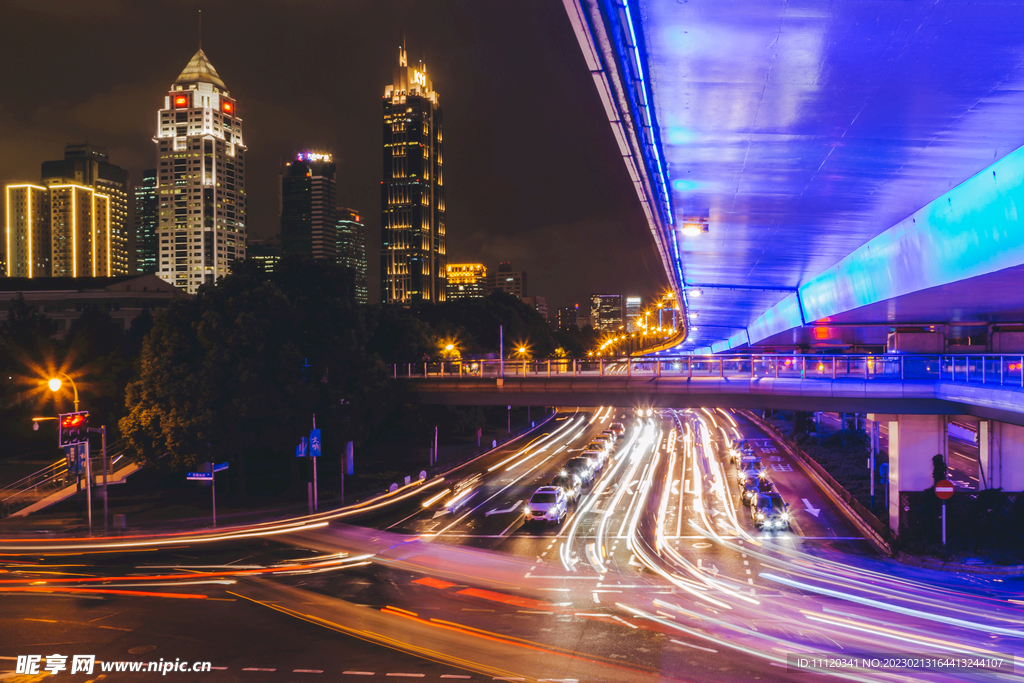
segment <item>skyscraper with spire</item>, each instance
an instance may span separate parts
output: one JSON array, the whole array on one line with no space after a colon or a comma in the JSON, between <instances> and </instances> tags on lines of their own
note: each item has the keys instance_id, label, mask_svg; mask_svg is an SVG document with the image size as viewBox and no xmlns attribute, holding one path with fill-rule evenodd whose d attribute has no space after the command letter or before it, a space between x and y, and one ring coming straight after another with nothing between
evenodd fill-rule
<instances>
[{"instance_id":1,"label":"skyscraper with spire","mask_svg":"<svg viewBox=\"0 0 1024 683\"><path fill-rule=\"evenodd\" d=\"M242 119L237 116L237 104L201 47L171 86L158 113L158 127L154 141L158 147L157 180L158 216L157 231L157 274L164 280L190 292L227 274L233 261L245 258L246 237L245 148L242 133Z\"/></svg>"},{"instance_id":2,"label":"skyscraper with spire","mask_svg":"<svg viewBox=\"0 0 1024 683\"><path fill-rule=\"evenodd\" d=\"M393 85L386 86L383 101L383 181L381 187L382 232L381 269L381 302L406 304L445 301L446 292L445 201L442 160L442 112L425 65L409 66L404 44L399 50L399 63L394 72Z\"/></svg>"}]
</instances>

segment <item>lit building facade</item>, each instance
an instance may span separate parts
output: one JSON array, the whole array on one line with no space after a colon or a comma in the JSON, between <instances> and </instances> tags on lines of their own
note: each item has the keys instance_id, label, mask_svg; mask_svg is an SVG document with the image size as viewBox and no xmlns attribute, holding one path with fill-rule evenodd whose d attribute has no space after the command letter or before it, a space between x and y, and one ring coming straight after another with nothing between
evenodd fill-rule
<instances>
[{"instance_id":1,"label":"lit building facade","mask_svg":"<svg viewBox=\"0 0 1024 683\"><path fill-rule=\"evenodd\" d=\"M282 243L279 237L274 237L269 239L249 239L247 243L246 258L260 265L264 272L269 274L274 272L283 255Z\"/></svg>"},{"instance_id":2,"label":"lit building facade","mask_svg":"<svg viewBox=\"0 0 1024 683\"><path fill-rule=\"evenodd\" d=\"M614 331L623 326L622 305L622 296L617 294L591 294L591 323L596 330L603 330Z\"/></svg>"},{"instance_id":3,"label":"lit building facade","mask_svg":"<svg viewBox=\"0 0 1024 683\"><path fill-rule=\"evenodd\" d=\"M399 51L399 66L395 69L393 84L386 87L383 100L383 181L381 186L382 234L381 267L381 299L386 303L442 302L446 297L445 194L443 185L442 114L438 99L424 65L409 66L404 45Z\"/></svg>"},{"instance_id":4,"label":"lit building facade","mask_svg":"<svg viewBox=\"0 0 1024 683\"><path fill-rule=\"evenodd\" d=\"M579 323L579 304L573 304L575 305L558 308L556 312L556 326L558 330L568 330L571 326L576 325L583 327Z\"/></svg>"},{"instance_id":5,"label":"lit building facade","mask_svg":"<svg viewBox=\"0 0 1024 683\"><path fill-rule=\"evenodd\" d=\"M50 205L50 190L42 186L30 184L12 184L5 187L5 233L4 272L7 277L48 277L51 273Z\"/></svg>"},{"instance_id":6,"label":"lit building facade","mask_svg":"<svg viewBox=\"0 0 1024 683\"><path fill-rule=\"evenodd\" d=\"M203 283L211 283L229 273L232 261L245 259L246 237L245 148L242 132L242 119L237 116L237 104L201 48L171 86L158 113L158 127L154 140L158 148L157 190L159 205L157 232L159 251L157 274L166 281L193 294Z\"/></svg>"},{"instance_id":7,"label":"lit building facade","mask_svg":"<svg viewBox=\"0 0 1024 683\"><path fill-rule=\"evenodd\" d=\"M337 209L335 167L330 153L306 151L297 154L296 159L286 163L281 180L281 199L280 235L284 254L304 254L320 259L335 261L337 256Z\"/></svg>"},{"instance_id":8,"label":"lit building facade","mask_svg":"<svg viewBox=\"0 0 1024 683\"><path fill-rule=\"evenodd\" d=\"M109 220L109 232L104 239L99 239L96 244L109 243L109 273L102 272L98 275L124 275L129 273L128 234L128 205L129 175L128 171L111 163L104 148L86 143L66 145L63 160L42 162L42 184L48 186L86 186L95 192L97 197L105 197L106 216L97 229L107 230L106 220Z\"/></svg>"},{"instance_id":9,"label":"lit building facade","mask_svg":"<svg viewBox=\"0 0 1024 683\"><path fill-rule=\"evenodd\" d=\"M537 311L546 322L548 321L548 308L546 298L538 295L532 295L534 296L521 297L522 302L531 308Z\"/></svg>"},{"instance_id":10,"label":"lit building facade","mask_svg":"<svg viewBox=\"0 0 1024 683\"><path fill-rule=\"evenodd\" d=\"M5 233L5 274L10 277L103 277L121 275L123 252L118 250L113 225L115 213L111 197L79 183L53 182L47 186L28 184L14 184L6 186Z\"/></svg>"},{"instance_id":11,"label":"lit building facade","mask_svg":"<svg viewBox=\"0 0 1024 683\"><path fill-rule=\"evenodd\" d=\"M366 235L365 226L358 211L340 206L337 210L337 263L352 270L354 274L356 303L365 305L369 303L368 278L368 263L366 249Z\"/></svg>"},{"instance_id":12,"label":"lit building facade","mask_svg":"<svg viewBox=\"0 0 1024 683\"><path fill-rule=\"evenodd\" d=\"M159 248L157 233L158 217L157 172L155 168L144 171L141 185L134 188L135 218L136 272L140 274L151 274L157 271Z\"/></svg>"},{"instance_id":13,"label":"lit building facade","mask_svg":"<svg viewBox=\"0 0 1024 683\"><path fill-rule=\"evenodd\" d=\"M625 299L626 330L633 333L637 328L637 322L642 310L642 301L641 297L635 296L627 296Z\"/></svg>"},{"instance_id":14,"label":"lit building facade","mask_svg":"<svg viewBox=\"0 0 1024 683\"><path fill-rule=\"evenodd\" d=\"M447 264L446 268L447 286L447 300L454 300L470 298L481 298L491 293L485 289L487 274L486 268L483 264L465 263L463 264Z\"/></svg>"}]
</instances>

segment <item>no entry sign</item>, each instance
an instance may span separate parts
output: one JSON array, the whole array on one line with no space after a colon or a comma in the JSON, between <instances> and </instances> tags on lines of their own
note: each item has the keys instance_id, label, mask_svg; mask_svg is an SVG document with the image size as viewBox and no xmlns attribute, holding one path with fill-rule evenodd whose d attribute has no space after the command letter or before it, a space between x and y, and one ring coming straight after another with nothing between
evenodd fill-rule
<instances>
[{"instance_id":1,"label":"no entry sign","mask_svg":"<svg viewBox=\"0 0 1024 683\"><path fill-rule=\"evenodd\" d=\"M953 483L947 480L943 480L935 483L935 493L939 499L946 500L953 496L955 489Z\"/></svg>"}]
</instances>

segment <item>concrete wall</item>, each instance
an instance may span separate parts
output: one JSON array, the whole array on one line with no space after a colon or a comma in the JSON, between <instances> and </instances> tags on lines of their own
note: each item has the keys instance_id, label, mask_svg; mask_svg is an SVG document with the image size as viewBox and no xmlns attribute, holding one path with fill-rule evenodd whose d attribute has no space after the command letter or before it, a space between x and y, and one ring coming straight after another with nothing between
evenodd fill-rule
<instances>
[{"instance_id":1,"label":"concrete wall","mask_svg":"<svg viewBox=\"0 0 1024 683\"><path fill-rule=\"evenodd\" d=\"M939 354L945 351L945 340L942 332L892 332L888 334L887 347L888 352Z\"/></svg>"},{"instance_id":2,"label":"concrete wall","mask_svg":"<svg viewBox=\"0 0 1024 683\"><path fill-rule=\"evenodd\" d=\"M1000 488L1008 492L1019 492L1024 491L1024 427L1000 422L992 422L991 452L989 469L986 473L991 488Z\"/></svg>"},{"instance_id":3,"label":"concrete wall","mask_svg":"<svg viewBox=\"0 0 1024 683\"><path fill-rule=\"evenodd\" d=\"M1024 352L1024 332L1004 332L1000 331L992 333L992 352L997 353L1009 353Z\"/></svg>"}]
</instances>

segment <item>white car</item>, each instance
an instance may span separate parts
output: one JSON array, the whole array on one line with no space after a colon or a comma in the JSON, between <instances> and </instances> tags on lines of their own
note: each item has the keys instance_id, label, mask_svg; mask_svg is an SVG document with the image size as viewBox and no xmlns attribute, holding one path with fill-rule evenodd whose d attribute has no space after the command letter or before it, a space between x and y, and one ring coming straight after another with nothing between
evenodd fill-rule
<instances>
[{"instance_id":1,"label":"white car","mask_svg":"<svg viewBox=\"0 0 1024 683\"><path fill-rule=\"evenodd\" d=\"M561 486L543 486L538 488L524 508L525 522L540 521L560 523L564 520L568 509L568 497Z\"/></svg>"}]
</instances>

